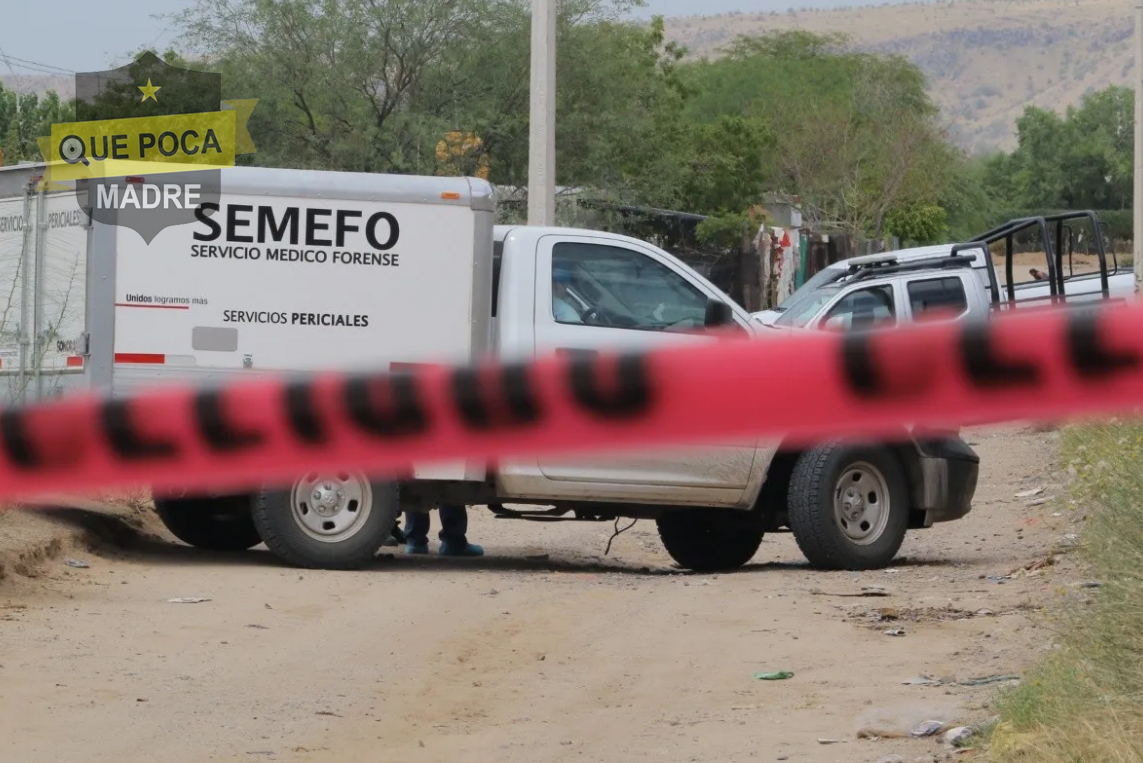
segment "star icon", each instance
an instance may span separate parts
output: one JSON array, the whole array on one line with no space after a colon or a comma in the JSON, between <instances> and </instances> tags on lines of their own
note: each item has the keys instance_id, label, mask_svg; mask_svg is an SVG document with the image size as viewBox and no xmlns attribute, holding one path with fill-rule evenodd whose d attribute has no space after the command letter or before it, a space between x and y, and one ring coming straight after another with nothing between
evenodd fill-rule
<instances>
[{"instance_id":1,"label":"star icon","mask_svg":"<svg viewBox=\"0 0 1143 763\"><path fill-rule=\"evenodd\" d=\"M157 101L155 93L162 87L152 85L150 78L148 78L146 86L138 86L138 89L144 94L141 100L144 102L149 99Z\"/></svg>"}]
</instances>

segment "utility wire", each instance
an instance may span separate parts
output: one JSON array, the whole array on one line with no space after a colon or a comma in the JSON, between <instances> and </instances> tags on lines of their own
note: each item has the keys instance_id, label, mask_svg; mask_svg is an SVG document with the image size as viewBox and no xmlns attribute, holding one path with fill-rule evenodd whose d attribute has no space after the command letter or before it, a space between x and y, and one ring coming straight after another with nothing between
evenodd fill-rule
<instances>
[{"instance_id":1,"label":"utility wire","mask_svg":"<svg viewBox=\"0 0 1143 763\"><path fill-rule=\"evenodd\" d=\"M63 68L24 59L6 54L0 51L0 55L5 59L11 69L12 62L17 62L17 66L21 68L37 69L50 73L64 75L74 75L75 72Z\"/></svg>"}]
</instances>

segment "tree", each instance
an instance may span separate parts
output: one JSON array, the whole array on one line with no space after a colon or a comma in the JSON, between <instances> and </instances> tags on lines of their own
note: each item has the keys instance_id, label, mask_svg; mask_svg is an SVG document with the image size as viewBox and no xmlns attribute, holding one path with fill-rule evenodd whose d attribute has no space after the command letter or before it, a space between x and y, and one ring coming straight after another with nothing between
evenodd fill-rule
<instances>
[{"instance_id":1,"label":"tree","mask_svg":"<svg viewBox=\"0 0 1143 763\"><path fill-rule=\"evenodd\" d=\"M1132 205L1133 177L1134 94L1129 87L1112 86L1085 97L1078 107L1069 107L1064 115L1029 105L1017 120L1018 147L1010 154L994 156L988 163L986 180L1007 207L1030 209L1086 208L1103 209L1127 209Z\"/></svg>"},{"instance_id":2,"label":"tree","mask_svg":"<svg viewBox=\"0 0 1143 763\"><path fill-rule=\"evenodd\" d=\"M182 17L188 41L207 52L214 66L224 74L224 91L228 97L257 97L260 103L248 125L259 149L255 161L266 164L380 172L431 173L437 170L436 145L454 131L473 136L472 164L488 164L493 182L520 185L527 177L530 17L528 0L203 0ZM560 72L558 137L561 183L604 179L598 173L611 169L620 176L625 163L616 163L616 142L624 143L622 122L645 120L646 88L657 75L662 32L616 21L614 14L632 4L601 0L567 0L560 4L558 62Z\"/></svg>"},{"instance_id":3,"label":"tree","mask_svg":"<svg viewBox=\"0 0 1143 763\"><path fill-rule=\"evenodd\" d=\"M1111 86L1086 97L1079 108L1069 107L1065 119L1072 149L1064 168L1068 182L1070 206L1093 207L1099 209L1126 209L1130 207L1133 191L1134 112L1134 91L1129 87Z\"/></svg>"},{"instance_id":4,"label":"tree","mask_svg":"<svg viewBox=\"0 0 1143 763\"><path fill-rule=\"evenodd\" d=\"M634 3L623 0L563 0L558 9L557 169L559 182L616 201L702 213L722 220L712 227L730 229L769 192L802 197L811 220L839 222L849 231L879 235L894 209L939 204L955 158L940 131L919 70L902 59L851 51L843 37L790 32L740 40L718 61L683 61L684 50L666 41L661 17L639 25L616 15ZM444 171L472 174L486 167L493 184L521 187L527 183L530 10L526 0L202 0L182 18L190 42L207 52L206 64L223 74L224 97L260 99L248 125L259 151L243 160L274 166L427 174ZM435 149L451 135L468 147L442 168Z\"/></svg>"},{"instance_id":5,"label":"tree","mask_svg":"<svg viewBox=\"0 0 1143 763\"><path fill-rule=\"evenodd\" d=\"M921 203L895 207L885 218L885 231L898 237L903 241L923 245L936 243L944 237L947 231L947 219L946 210L938 204Z\"/></svg>"},{"instance_id":6,"label":"tree","mask_svg":"<svg viewBox=\"0 0 1143 763\"><path fill-rule=\"evenodd\" d=\"M937 110L928 97L922 73L903 58L850 51L842 35L820 36L805 32L781 32L737 41L722 59L701 62L687 72L688 90L695 94L687 106L692 118L700 120L727 113L743 113L768 124L771 140L762 172L767 190L802 200L811 222L835 223L854 234L882 235L886 216L898 205L936 204L953 160L946 137L936 126Z\"/></svg>"},{"instance_id":7,"label":"tree","mask_svg":"<svg viewBox=\"0 0 1143 763\"><path fill-rule=\"evenodd\" d=\"M987 156L966 157L962 154L958 155L949 176L949 182L940 194L940 204L946 211L948 235L953 241L964 241L996 225L996 210L1003 206L995 187L990 181L989 168L995 157Z\"/></svg>"},{"instance_id":8,"label":"tree","mask_svg":"<svg viewBox=\"0 0 1143 763\"><path fill-rule=\"evenodd\" d=\"M37 138L50 135L52 123L73 121L74 102L64 102L55 91L48 91L42 99L35 93L18 93L0 86L0 144L4 151L4 163L9 166L22 161L38 160L42 159L37 142Z\"/></svg>"}]
</instances>

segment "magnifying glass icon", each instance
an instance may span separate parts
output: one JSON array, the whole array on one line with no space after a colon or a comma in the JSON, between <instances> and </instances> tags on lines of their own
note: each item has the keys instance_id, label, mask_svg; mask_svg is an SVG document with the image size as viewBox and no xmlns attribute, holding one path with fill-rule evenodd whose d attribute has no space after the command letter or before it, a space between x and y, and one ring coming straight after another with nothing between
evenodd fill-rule
<instances>
[{"instance_id":1,"label":"magnifying glass icon","mask_svg":"<svg viewBox=\"0 0 1143 763\"><path fill-rule=\"evenodd\" d=\"M59 147L59 152L61 157L66 163L71 164L82 163L86 166L90 166L90 162L85 155L85 145L83 141L80 137L73 135L69 135L61 140Z\"/></svg>"}]
</instances>

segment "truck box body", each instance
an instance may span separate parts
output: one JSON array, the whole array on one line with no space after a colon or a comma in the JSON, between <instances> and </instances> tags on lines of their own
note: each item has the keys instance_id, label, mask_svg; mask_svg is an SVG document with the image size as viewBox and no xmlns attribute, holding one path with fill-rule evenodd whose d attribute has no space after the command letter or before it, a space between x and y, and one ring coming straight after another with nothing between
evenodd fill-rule
<instances>
[{"instance_id":1,"label":"truck box body","mask_svg":"<svg viewBox=\"0 0 1143 763\"><path fill-rule=\"evenodd\" d=\"M162 229L149 244L132 228L94 222L92 235L94 261L102 271L94 278L91 320L93 385L119 395L162 383L216 384L260 374L386 368L398 364L471 362L490 352L492 205L490 186L463 178L428 178L239 167L223 169L218 203L207 203L194 222ZM455 464L430 471L435 478L472 479L484 473L480 467ZM114 335L112 353L95 351L94 342L103 335Z\"/></svg>"}]
</instances>

